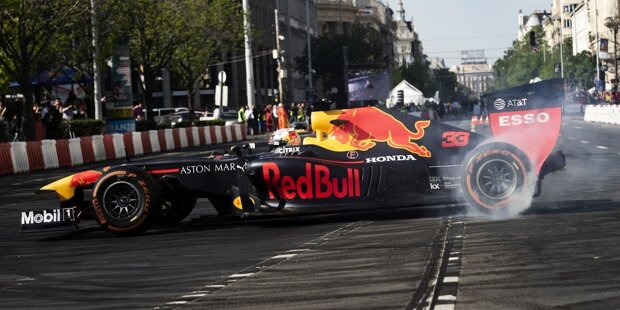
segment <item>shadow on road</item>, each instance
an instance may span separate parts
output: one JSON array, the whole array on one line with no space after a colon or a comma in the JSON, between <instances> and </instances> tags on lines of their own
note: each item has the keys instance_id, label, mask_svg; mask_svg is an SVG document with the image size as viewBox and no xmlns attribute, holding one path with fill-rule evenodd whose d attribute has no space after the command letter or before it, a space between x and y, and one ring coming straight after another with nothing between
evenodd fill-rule
<instances>
[{"instance_id":1,"label":"shadow on road","mask_svg":"<svg viewBox=\"0 0 620 310\"><path fill-rule=\"evenodd\" d=\"M409 219L416 219L437 218L451 216L464 215L466 207L462 204L440 205L399 208L379 209L356 211L303 214L298 214L283 216L263 216L240 219L227 217L220 217L216 215L204 215L176 225L164 226L157 226L139 236L133 237L161 235L195 231L206 231L226 229L248 226L270 228L274 229L287 227L302 226L336 223L346 223L362 221L385 221ZM535 202L530 208L520 215L535 215L580 213L601 212L613 210L620 210L620 201L610 200L577 200L569 201ZM47 241L81 239L115 238L119 237L104 232L97 227L91 226L44 239ZM482 217L473 216L479 218L486 218Z\"/></svg>"},{"instance_id":2,"label":"shadow on road","mask_svg":"<svg viewBox=\"0 0 620 310\"><path fill-rule=\"evenodd\" d=\"M599 199L597 200L580 200L564 201L542 202L535 203L527 210L523 213L524 215L535 214L549 214L572 213L601 212L603 211L620 210L620 201L608 199Z\"/></svg>"}]
</instances>

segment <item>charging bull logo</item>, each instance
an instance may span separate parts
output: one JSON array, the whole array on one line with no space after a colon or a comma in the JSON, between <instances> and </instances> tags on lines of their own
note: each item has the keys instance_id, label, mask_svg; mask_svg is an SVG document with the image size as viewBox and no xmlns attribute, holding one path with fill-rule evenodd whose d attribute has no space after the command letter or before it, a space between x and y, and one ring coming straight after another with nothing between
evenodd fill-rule
<instances>
[{"instance_id":1,"label":"charging bull logo","mask_svg":"<svg viewBox=\"0 0 620 310\"><path fill-rule=\"evenodd\" d=\"M330 133L339 143L350 145L357 150L365 151L374 147L377 142L386 142L390 147L406 150L421 157L431 158L431 153L424 145L423 147L412 141L421 139L425 134L425 130L430 124L430 120L423 120L417 121L414 125L416 132L410 131L404 124L388 113L374 107L369 107L350 110L340 114L336 120L332 121L333 126Z\"/></svg>"}]
</instances>

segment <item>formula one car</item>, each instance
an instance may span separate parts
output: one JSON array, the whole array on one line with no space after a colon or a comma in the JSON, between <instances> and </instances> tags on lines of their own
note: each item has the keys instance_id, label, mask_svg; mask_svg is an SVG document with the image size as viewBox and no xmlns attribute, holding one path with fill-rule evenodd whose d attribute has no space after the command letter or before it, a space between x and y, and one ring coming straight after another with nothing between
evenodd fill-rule
<instances>
[{"instance_id":1,"label":"formula one car","mask_svg":"<svg viewBox=\"0 0 620 310\"><path fill-rule=\"evenodd\" d=\"M134 234L142 232L157 223L172 224L183 220L194 208L197 198L208 198L219 214L225 216L242 216L298 212L424 205L438 200L465 201L474 208L485 213L503 212L540 191L540 182L544 175L565 167L564 155L560 152L552 153L561 128L562 80L551 80L496 92L487 96L491 137L395 111L376 107L314 112L311 119L314 136L304 138L302 144L294 143L278 147L269 152L253 154L250 145L240 145L233 148L234 155L218 155L185 159L153 161L134 161L117 166L77 173L45 186L40 190L56 192L61 201L61 209L22 212L22 229L43 224L67 224L89 216L94 217L105 230L119 234Z\"/></svg>"}]
</instances>

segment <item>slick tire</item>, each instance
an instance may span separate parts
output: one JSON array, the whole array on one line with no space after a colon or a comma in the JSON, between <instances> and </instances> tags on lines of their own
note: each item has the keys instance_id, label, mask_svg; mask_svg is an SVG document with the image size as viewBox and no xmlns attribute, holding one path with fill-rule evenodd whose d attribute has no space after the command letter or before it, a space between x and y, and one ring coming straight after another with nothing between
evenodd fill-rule
<instances>
[{"instance_id":1,"label":"slick tire","mask_svg":"<svg viewBox=\"0 0 620 310\"><path fill-rule=\"evenodd\" d=\"M188 196L184 193L176 197L166 198L164 200L161 216L159 218L157 223L163 225L172 225L176 224L180 222L188 216L193 210L197 202L197 198L192 196Z\"/></svg>"},{"instance_id":2,"label":"slick tire","mask_svg":"<svg viewBox=\"0 0 620 310\"><path fill-rule=\"evenodd\" d=\"M475 209L485 214L500 214L508 212L512 209L524 209L528 207L533 193L526 193L527 189L533 187L529 185L532 181L528 177L531 171L531 165L526 155L514 146L504 143L490 143L481 145L468 154L463 164L461 174L461 183L465 200Z\"/></svg>"},{"instance_id":3,"label":"slick tire","mask_svg":"<svg viewBox=\"0 0 620 310\"><path fill-rule=\"evenodd\" d=\"M134 235L144 232L154 224L160 215L162 207L162 196L157 184L153 178L141 169L130 167L120 167L109 171L102 175L96 183L93 189L91 204L95 212L95 216L98 222L105 230L118 235Z\"/></svg>"}]
</instances>

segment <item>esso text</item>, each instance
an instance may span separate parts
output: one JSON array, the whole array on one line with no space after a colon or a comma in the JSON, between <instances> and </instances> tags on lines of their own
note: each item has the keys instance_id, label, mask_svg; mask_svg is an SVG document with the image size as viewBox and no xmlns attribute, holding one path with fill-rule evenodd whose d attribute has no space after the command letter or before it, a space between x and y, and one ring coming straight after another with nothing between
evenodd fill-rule
<instances>
[{"instance_id":1,"label":"esso text","mask_svg":"<svg viewBox=\"0 0 620 310\"><path fill-rule=\"evenodd\" d=\"M538 123L542 124L543 123L547 123L550 119L549 113L545 112L541 112L536 114L531 113L523 114L506 115L498 117L499 127L527 125Z\"/></svg>"}]
</instances>

